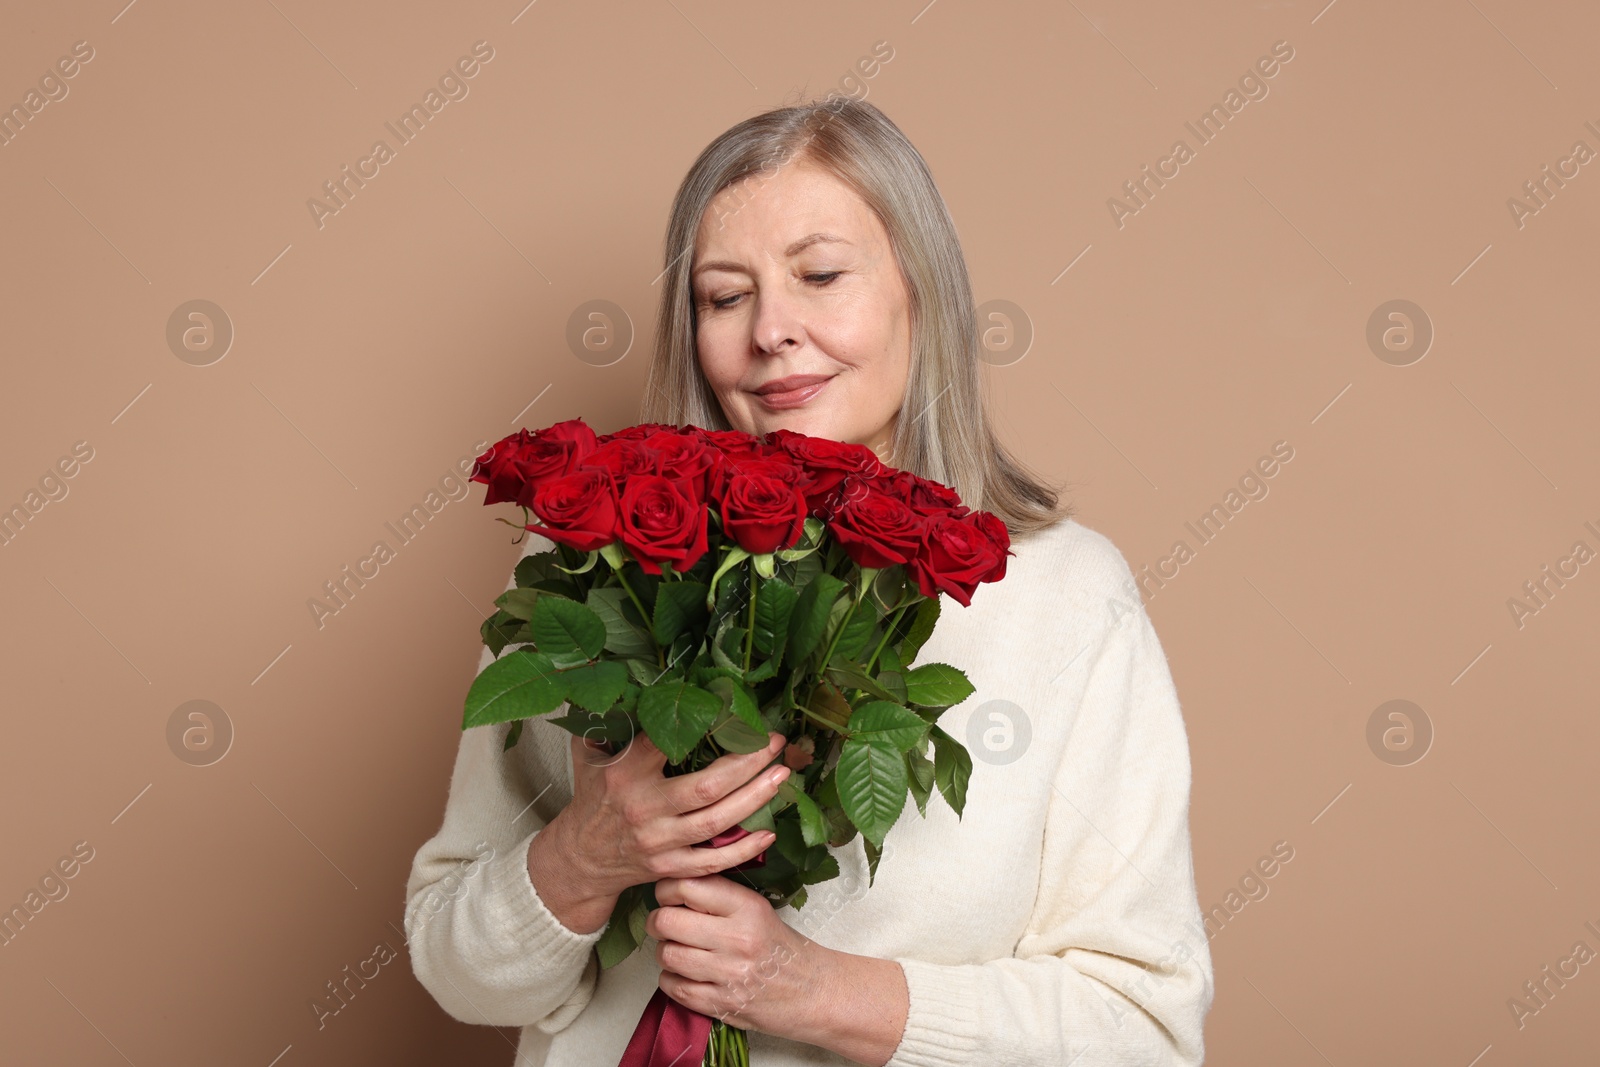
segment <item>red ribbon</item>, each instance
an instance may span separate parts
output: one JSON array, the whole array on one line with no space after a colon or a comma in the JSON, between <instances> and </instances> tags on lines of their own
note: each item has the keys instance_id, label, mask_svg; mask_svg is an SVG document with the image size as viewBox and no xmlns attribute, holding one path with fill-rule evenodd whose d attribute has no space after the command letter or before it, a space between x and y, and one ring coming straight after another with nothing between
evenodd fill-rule
<instances>
[{"instance_id":1,"label":"red ribbon","mask_svg":"<svg viewBox=\"0 0 1600 1067\"><path fill-rule=\"evenodd\" d=\"M626 1048L618 1067L701 1067L713 1022L711 1017L689 1008L672 999L658 986L647 1005ZM736 824L707 841L695 843L694 847L722 847L744 838L750 832ZM729 869L734 871L763 866L765 857L764 850L754 857Z\"/></svg>"}]
</instances>

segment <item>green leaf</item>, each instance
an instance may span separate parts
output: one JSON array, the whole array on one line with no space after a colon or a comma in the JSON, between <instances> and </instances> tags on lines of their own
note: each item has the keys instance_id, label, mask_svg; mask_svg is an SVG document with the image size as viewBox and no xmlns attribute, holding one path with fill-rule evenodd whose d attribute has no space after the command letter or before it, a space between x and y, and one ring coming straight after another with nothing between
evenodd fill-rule
<instances>
[{"instance_id":1,"label":"green leaf","mask_svg":"<svg viewBox=\"0 0 1600 1067\"><path fill-rule=\"evenodd\" d=\"M582 603L543 595L535 604L529 624L529 631L538 650L547 655L557 667L569 667L595 659L603 649L607 631L599 615Z\"/></svg>"},{"instance_id":2,"label":"green leaf","mask_svg":"<svg viewBox=\"0 0 1600 1067\"><path fill-rule=\"evenodd\" d=\"M722 704L722 710L711 730L712 736L723 749L733 752L744 753L759 751L769 743L769 737L754 698L741 682L724 674L716 674L704 683L704 687L718 697ZM704 668L708 670L722 671L726 668Z\"/></svg>"},{"instance_id":3,"label":"green leaf","mask_svg":"<svg viewBox=\"0 0 1600 1067\"><path fill-rule=\"evenodd\" d=\"M674 763L681 762L707 732L722 708L722 701L710 691L690 685L680 678L643 687L639 697L638 714L642 726L653 743Z\"/></svg>"},{"instance_id":4,"label":"green leaf","mask_svg":"<svg viewBox=\"0 0 1600 1067\"><path fill-rule=\"evenodd\" d=\"M615 709L599 713L576 708L561 716L552 716L548 720L576 736L604 740L619 752L637 735L638 727L633 717L622 710Z\"/></svg>"},{"instance_id":5,"label":"green leaf","mask_svg":"<svg viewBox=\"0 0 1600 1067\"><path fill-rule=\"evenodd\" d=\"M799 665L813 653L828 624L834 603L847 587L843 581L827 573L819 573L800 593L791 617L786 658L789 663Z\"/></svg>"},{"instance_id":6,"label":"green leaf","mask_svg":"<svg viewBox=\"0 0 1600 1067\"><path fill-rule=\"evenodd\" d=\"M629 657L621 661L626 667L632 680L642 686L649 685L661 680L664 672L654 658L646 659L635 657Z\"/></svg>"},{"instance_id":7,"label":"green leaf","mask_svg":"<svg viewBox=\"0 0 1600 1067\"><path fill-rule=\"evenodd\" d=\"M519 719L512 722L502 747L503 752L508 750L515 745L520 737L526 720Z\"/></svg>"},{"instance_id":8,"label":"green leaf","mask_svg":"<svg viewBox=\"0 0 1600 1067\"><path fill-rule=\"evenodd\" d=\"M704 584L687 580L665 582L659 587L654 609L653 630L656 641L663 646L670 646L680 634L703 625L708 615L706 603L709 588Z\"/></svg>"},{"instance_id":9,"label":"green leaf","mask_svg":"<svg viewBox=\"0 0 1600 1067\"><path fill-rule=\"evenodd\" d=\"M749 753L758 751L765 747L769 740L766 730L753 728L729 711L725 711L711 728L711 735L720 747L728 752Z\"/></svg>"},{"instance_id":10,"label":"green leaf","mask_svg":"<svg viewBox=\"0 0 1600 1067\"><path fill-rule=\"evenodd\" d=\"M879 847L888 831L895 823L904 807L908 791L907 768L899 748L882 741L851 738L845 741L835 772L841 801L845 811L863 836Z\"/></svg>"},{"instance_id":11,"label":"green leaf","mask_svg":"<svg viewBox=\"0 0 1600 1067\"><path fill-rule=\"evenodd\" d=\"M540 597L554 595L540 590L520 587L508 590L497 597L495 603L503 613L517 619L525 621L531 618L534 605Z\"/></svg>"},{"instance_id":12,"label":"green leaf","mask_svg":"<svg viewBox=\"0 0 1600 1067\"><path fill-rule=\"evenodd\" d=\"M894 700L894 693L881 685L877 681L863 673L857 663L841 660L837 654L823 676L842 688L857 688L880 700Z\"/></svg>"},{"instance_id":13,"label":"green leaf","mask_svg":"<svg viewBox=\"0 0 1600 1067\"><path fill-rule=\"evenodd\" d=\"M842 808L836 806L822 809L829 826L828 845L835 847L841 847L853 839L859 831Z\"/></svg>"},{"instance_id":14,"label":"green leaf","mask_svg":"<svg viewBox=\"0 0 1600 1067\"><path fill-rule=\"evenodd\" d=\"M737 824L749 832L755 832L761 830L776 830L773 813L774 802L770 799Z\"/></svg>"},{"instance_id":15,"label":"green leaf","mask_svg":"<svg viewBox=\"0 0 1600 1067\"><path fill-rule=\"evenodd\" d=\"M904 754L907 765L910 792L918 807L919 815L926 816L926 805L934 786L935 772L934 764L928 758L920 745L908 749Z\"/></svg>"},{"instance_id":16,"label":"green leaf","mask_svg":"<svg viewBox=\"0 0 1600 1067\"><path fill-rule=\"evenodd\" d=\"M639 943L634 937L628 917L642 897L640 886L634 886L624 890L618 897L606 929L595 944L602 969L609 968L622 961L638 947Z\"/></svg>"},{"instance_id":17,"label":"green leaf","mask_svg":"<svg viewBox=\"0 0 1600 1067\"><path fill-rule=\"evenodd\" d=\"M729 710L752 729L761 733L763 745L767 740L764 723L761 719L755 698L745 686L735 679L723 676L713 678L705 684L705 688L716 695L722 702L724 709Z\"/></svg>"},{"instance_id":18,"label":"green leaf","mask_svg":"<svg viewBox=\"0 0 1600 1067\"><path fill-rule=\"evenodd\" d=\"M873 578L870 595L884 613L894 612L903 600L907 600L906 589L908 578L905 565L893 565L876 572Z\"/></svg>"},{"instance_id":19,"label":"green leaf","mask_svg":"<svg viewBox=\"0 0 1600 1067\"><path fill-rule=\"evenodd\" d=\"M795 803L799 816L804 842L808 847L824 844L829 836L828 824L816 802L804 792L796 792Z\"/></svg>"},{"instance_id":20,"label":"green leaf","mask_svg":"<svg viewBox=\"0 0 1600 1067\"><path fill-rule=\"evenodd\" d=\"M810 584L824 569L823 554L813 548L786 565L784 572L795 587L801 589ZM780 560L785 557L780 554Z\"/></svg>"},{"instance_id":21,"label":"green leaf","mask_svg":"<svg viewBox=\"0 0 1600 1067\"><path fill-rule=\"evenodd\" d=\"M881 857L881 848L872 841L864 837L863 844L868 861L869 879L869 889L872 885Z\"/></svg>"},{"instance_id":22,"label":"green leaf","mask_svg":"<svg viewBox=\"0 0 1600 1067\"><path fill-rule=\"evenodd\" d=\"M803 884L813 884L838 878L840 873L837 859L832 854L824 853L823 858L816 867L803 870L800 879ZM805 893L802 888L801 894Z\"/></svg>"},{"instance_id":23,"label":"green leaf","mask_svg":"<svg viewBox=\"0 0 1600 1067\"><path fill-rule=\"evenodd\" d=\"M895 642L892 637L883 647L879 653L875 666L882 672L903 674L904 666L899 653L896 651ZM903 690L903 681L900 686Z\"/></svg>"},{"instance_id":24,"label":"green leaf","mask_svg":"<svg viewBox=\"0 0 1600 1067\"><path fill-rule=\"evenodd\" d=\"M819 648L834 647L834 660L844 658L838 655L835 637L845 625L854 608L853 594L847 590L846 594L833 603L821 637L818 642Z\"/></svg>"},{"instance_id":25,"label":"green leaf","mask_svg":"<svg viewBox=\"0 0 1600 1067\"><path fill-rule=\"evenodd\" d=\"M606 632L604 649L620 656L654 657L656 649L648 634L628 620L628 611L637 614L623 589L616 586L597 586L588 593L585 603L602 619Z\"/></svg>"},{"instance_id":26,"label":"green leaf","mask_svg":"<svg viewBox=\"0 0 1600 1067\"><path fill-rule=\"evenodd\" d=\"M628 914L628 925L630 935L638 945L643 943L647 935L645 923L649 913L649 909L642 894Z\"/></svg>"},{"instance_id":27,"label":"green leaf","mask_svg":"<svg viewBox=\"0 0 1600 1067\"><path fill-rule=\"evenodd\" d=\"M611 708L622 694L628 682L627 668L617 661L600 661L563 672L561 677L566 689L566 698L571 704L595 712L603 712Z\"/></svg>"},{"instance_id":28,"label":"green leaf","mask_svg":"<svg viewBox=\"0 0 1600 1067\"><path fill-rule=\"evenodd\" d=\"M781 656L783 647L788 637L790 621L799 597L794 587L781 579L773 578L759 583L755 606L754 645L756 650L765 656Z\"/></svg>"},{"instance_id":29,"label":"green leaf","mask_svg":"<svg viewBox=\"0 0 1600 1067\"><path fill-rule=\"evenodd\" d=\"M835 686L825 680L816 686L806 706L809 711L833 725L835 729L842 732L846 729L852 713L851 705Z\"/></svg>"},{"instance_id":30,"label":"green leaf","mask_svg":"<svg viewBox=\"0 0 1600 1067\"><path fill-rule=\"evenodd\" d=\"M907 708L889 701L873 701L862 705L851 714L848 725L849 736L853 739L885 744L903 752L925 741L928 724Z\"/></svg>"},{"instance_id":31,"label":"green leaf","mask_svg":"<svg viewBox=\"0 0 1600 1067\"><path fill-rule=\"evenodd\" d=\"M941 598L937 596L926 598L919 602L913 612L913 620L910 628L898 651L904 665L913 662L917 653L933 631L941 610Z\"/></svg>"},{"instance_id":32,"label":"green leaf","mask_svg":"<svg viewBox=\"0 0 1600 1067\"><path fill-rule=\"evenodd\" d=\"M941 663L930 663L913 669L904 675L908 702L931 707L949 707L960 703L974 691L974 687L963 672L952 666Z\"/></svg>"},{"instance_id":33,"label":"green leaf","mask_svg":"<svg viewBox=\"0 0 1600 1067\"><path fill-rule=\"evenodd\" d=\"M863 658L879 618L879 611L870 597L863 597L856 606L846 622L833 654L852 660Z\"/></svg>"},{"instance_id":34,"label":"green leaf","mask_svg":"<svg viewBox=\"0 0 1600 1067\"><path fill-rule=\"evenodd\" d=\"M731 545L714 572L707 593L706 607L720 606L719 602L725 599L725 587L719 587L721 579L729 569L748 557L748 551L736 545Z\"/></svg>"},{"instance_id":35,"label":"green leaf","mask_svg":"<svg viewBox=\"0 0 1600 1067\"><path fill-rule=\"evenodd\" d=\"M493 656L498 657L507 645L525 639L518 636L524 626L523 620L510 615L502 610L497 610L480 624L480 633L486 646L490 648Z\"/></svg>"},{"instance_id":36,"label":"green leaf","mask_svg":"<svg viewBox=\"0 0 1600 1067\"><path fill-rule=\"evenodd\" d=\"M718 666L743 673L742 662L742 647L745 629L734 624L735 616L729 615L724 618L711 644L713 662Z\"/></svg>"},{"instance_id":37,"label":"green leaf","mask_svg":"<svg viewBox=\"0 0 1600 1067\"><path fill-rule=\"evenodd\" d=\"M529 588L535 587L538 582L553 582L565 585L572 585L558 569L562 562L558 547L528 555L520 559L514 570L514 579L516 587Z\"/></svg>"},{"instance_id":38,"label":"green leaf","mask_svg":"<svg viewBox=\"0 0 1600 1067\"><path fill-rule=\"evenodd\" d=\"M879 673L876 680L881 688L889 694L889 698L900 704L907 704L907 689L904 676L900 671L886 670ZM884 651L889 651L888 645Z\"/></svg>"},{"instance_id":39,"label":"green leaf","mask_svg":"<svg viewBox=\"0 0 1600 1067\"><path fill-rule=\"evenodd\" d=\"M935 780L939 790L959 818L963 811L973 764L970 755L958 741L936 724L929 729L934 745Z\"/></svg>"},{"instance_id":40,"label":"green leaf","mask_svg":"<svg viewBox=\"0 0 1600 1067\"><path fill-rule=\"evenodd\" d=\"M464 711L463 729L536 716L555 710L565 699L564 686L549 657L532 649L523 648L491 663L476 677L469 690Z\"/></svg>"}]
</instances>

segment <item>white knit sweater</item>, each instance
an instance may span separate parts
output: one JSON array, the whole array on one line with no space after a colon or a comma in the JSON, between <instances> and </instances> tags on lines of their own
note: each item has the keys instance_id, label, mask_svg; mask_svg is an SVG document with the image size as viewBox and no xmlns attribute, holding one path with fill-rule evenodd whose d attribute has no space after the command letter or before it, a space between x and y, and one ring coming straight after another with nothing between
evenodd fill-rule
<instances>
[{"instance_id":1,"label":"white knit sweater","mask_svg":"<svg viewBox=\"0 0 1600 1067\"><path fill-rule=\"evenodd\" d=\"M1015 541L1004 580L978 587L968 608L946 599L940 621L915 662L947 662L965 671L976 691L939 720L975 757L965 811L959 820L936 789L922 818L911 799L887 836L875 882L868 890L861 838L834 850L842 876L813 888L803 909L782 908L782 918L819 945L900 962L910 991L907 1027L887 1067L1195 1065L1203 1059L1202 1024L1213 997L1211 957L1197 902L1188 823L1190 767L1185 728L1166 658L1121 553L1102 535L1070 519ZM535 892L525 867L528 842L571 798L570 734L541 718L528 722L518 746L502 752L507 725L474 728L462 734L441 830L418 850L408 882L405 922L414 974L451 1016L470 1023L521 1026L516 1067L615 1067L659 977L652 938L612 970L601 971L594 946L603 931L579 934L562 925ZM824 1049L751 1031L752 1067L850 1063ZM530 533L524 555L552 547Z\"/></svg>"}]
</instances>

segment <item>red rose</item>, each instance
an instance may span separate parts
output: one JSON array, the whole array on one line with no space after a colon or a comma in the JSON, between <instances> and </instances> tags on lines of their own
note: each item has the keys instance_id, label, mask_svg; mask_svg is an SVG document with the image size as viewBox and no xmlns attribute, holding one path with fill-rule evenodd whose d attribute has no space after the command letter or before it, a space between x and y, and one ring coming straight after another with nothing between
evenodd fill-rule
<instances>
[{"instance_id":1,"label":"red rose","mask_svg":"<svg viewBox=\"0 0 1600 1067\"><path fill-rule=\"evenodd\" d=\"M768 553L795 545L803 533L806 514L804 497L789 480L753 469L761 460L738 467L729 481L721 507L724 533L750 554Z\"/></svg>"},{"instance_id":2,"label":"red rose","mask_svg":"<svg viewBox=\"0 0 1600 1067\"><path fill-rule=\"evenodd\" d=\"M624 491L629 477L638 473L659 473L656 454L636 438L614 438L601 443L581 461L580 467L607 470L618 489Z\"/></svg>"},{"instance_id":3,"label":"red rose","mask_svg":"<svg viewBox=\"0 0 1600 1067\"><path fill-rule=\"evenodd\" d=\"M998 559L996 567L980 580L987 582L997 581L1004 578L1006 571L1007 557L1015 554L1010 549L1010 537L1008 529L998 517L986 511L980 511L958 516L970 522L987 535L998 549Z\"/></svg>"},{"instance_id":4,"label":"red rose","mask_svg":"<svg viewBox=\"0 0 1600 1067\"><path fill-rule=\"evenodd\" d=\"M630 479L622 494L620 532L621 540L647 574L660 575L662 561L670 561L675 571L682 573L694 565L707 552L706 507L693 493L693 487L681 481L655 474L637 474Z\"/></svg>"},{"instance_id":5,"label":"red rose","mask_svg":"<svg viewBox=\"0 0 1600 1067\"><path fill-rule=\"evenodd\" d=\"M790 454L812 479L806 494L806 510L824 517L841 508L848 497L834 491L849 477L851 483L867 478L881 477L891 471L866 445L855 445L780 429L766 433L765 442Z\"/></svg>"},{"instance_id":6,"label":"red rose","mask_svg":"<svg viewBox=\"0 0 1600 1067\"><path fill-rule=\"evenodd\" d=\"M583 468L568 474L544 481L534 490L531 508L546 525L527 527L546 536L552 541L586 552L618 540L619 530L617 493L609 474L597 468Z\"/></svg>"},{"instance_id":7,"label":"red rose","mask_svg":"<svg viewBox=\"0 0 1600 1067\"><path fill-rule=\"evenodd\" d=\"M469 480L487 485L485 505L503 502L517 502L532 472L525 467L525 456L531 437L525 428L491 446L489 450L477 457Z\"/></svg>"},{"instance_id":8,"label":"red rose","mask_svg":"<svg viewBox=\"0 0 1600 1067\"><path fill-rule=\"evenodd\" d=\"M761 474L779 479L795 487L797 493L805 488L807 475L787 454L781 452L770 455L724 456L712 473L708 498L719 509L726 496L728 485L733 476L740 473Z\"/></svg>"},{"instance_id":9,"label":"red rose","mask_svg":"<svg viewBox=\"0 0 1600 1067\"><path fill-rule=\"evenodd\" d=\"M534 490L544 481L570 473L581 459L594 450L597 440L592 430L578 418L562 422L530 434L525 429L498 442L491 450L478 458L471 480L489 484L485 504L511 501L530 507Z\"/></svg>"},{"instance_id":10,"label":"red rose","mask_svg":"<svg viewBox=\"0 0 1600 1067\"><path fill-rule=\"evenodd\" d=\"M671 431L652 434L641 441L644 447L654 450L658 455L658 470L662 475L692 483L696 488L696 496L702 499L706 496L710 481L710 473L721 461L721 454L697 436Z\"/></svg>"},{"instance_id":11,"label":"red rose","mask_svg":"<svg viewBox=\"0 0 1600 1067\"><path fill-rule=\"evenodd\" d=\"M763 447L762 441L759 437L737 430L718 430L708 429L694 425L687 425L684 429L688 433L704 441L709 445L729 456L742 456L759 454Z\"/></svg>"},{"instance_id":12,"label":"red rose","mask_svg":"<svg viewBox=\"0 0 1600 1067\"><path fill-rule=\"evenodd\" d=\"M828 522L828 528L852 560L862 567L881 568L908 562L918 553L927 521L904 502L865 483L859 483L864 487L859 494L845 503Z\"/></svg>"},{"instance_id":13,"label":"red rose","mask_svg":"<svg viewBox=\"0 0 1600 1067\"><path fill-rule=\"evenodd\" d=\"M910 561L910 571L924 596L934 596L941 591L947 593L964 607L969 606L972 593L978 584L1004 572L1004 550L983 527L966 518L942 513L931 517L924 535L922 547Z\"/></svg>"},{"instance_id":14,"label":"red rose","mask_svg":"<svg viewBox=\"0 0 1600 1067\"><path fill-rule=\"evenodd\" d=\"M675 432L675 427L666 424L654 423L643 423L624 428L601 436L597 439L602 443L612 440L637 440L658 432Z\"/></svg>"},{"instance_id":15,"label":"red rose","mask_svg":"<svg viewBox=\"0 0 1600 1067\"><path fill-rule=\"evenodd\" d=\"M958 517L967 515L970 509L962 503L959 495L952 489L939 482L913 476L908 502L916 509L925 513L942 510L947 511Z\"/></svg>"},{"instance_id":16,"label":"red rose","mask_svg":"<svg viewBox=\"0 0 1600 1067\"><path fill-rule=\"evenodd\" d=\"M872 480L872 487L885 494L911 504L917 483L920 479L909 471L891 468L886 474ZM925 508L916 508L920 511L930 510Z\"/></svg>"}]
</instances>

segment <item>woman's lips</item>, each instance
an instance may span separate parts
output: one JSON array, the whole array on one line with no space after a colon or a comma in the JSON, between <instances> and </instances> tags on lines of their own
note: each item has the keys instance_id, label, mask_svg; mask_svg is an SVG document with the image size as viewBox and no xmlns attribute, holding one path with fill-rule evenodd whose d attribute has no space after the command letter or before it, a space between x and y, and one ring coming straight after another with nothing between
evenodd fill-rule
<instances>
[{"instance_id":1,"label":"woman's lips","mask_svg":"<svg viewBox=\"0 0 1600 1067\"><path fill-rule=\"evenodd\" d=\"M786 410L802 406L825 389L832 379L831 377L823 381L804 386L796 389L754 394L759 402L770 410Z\"/></svg>"}]
</instances>

